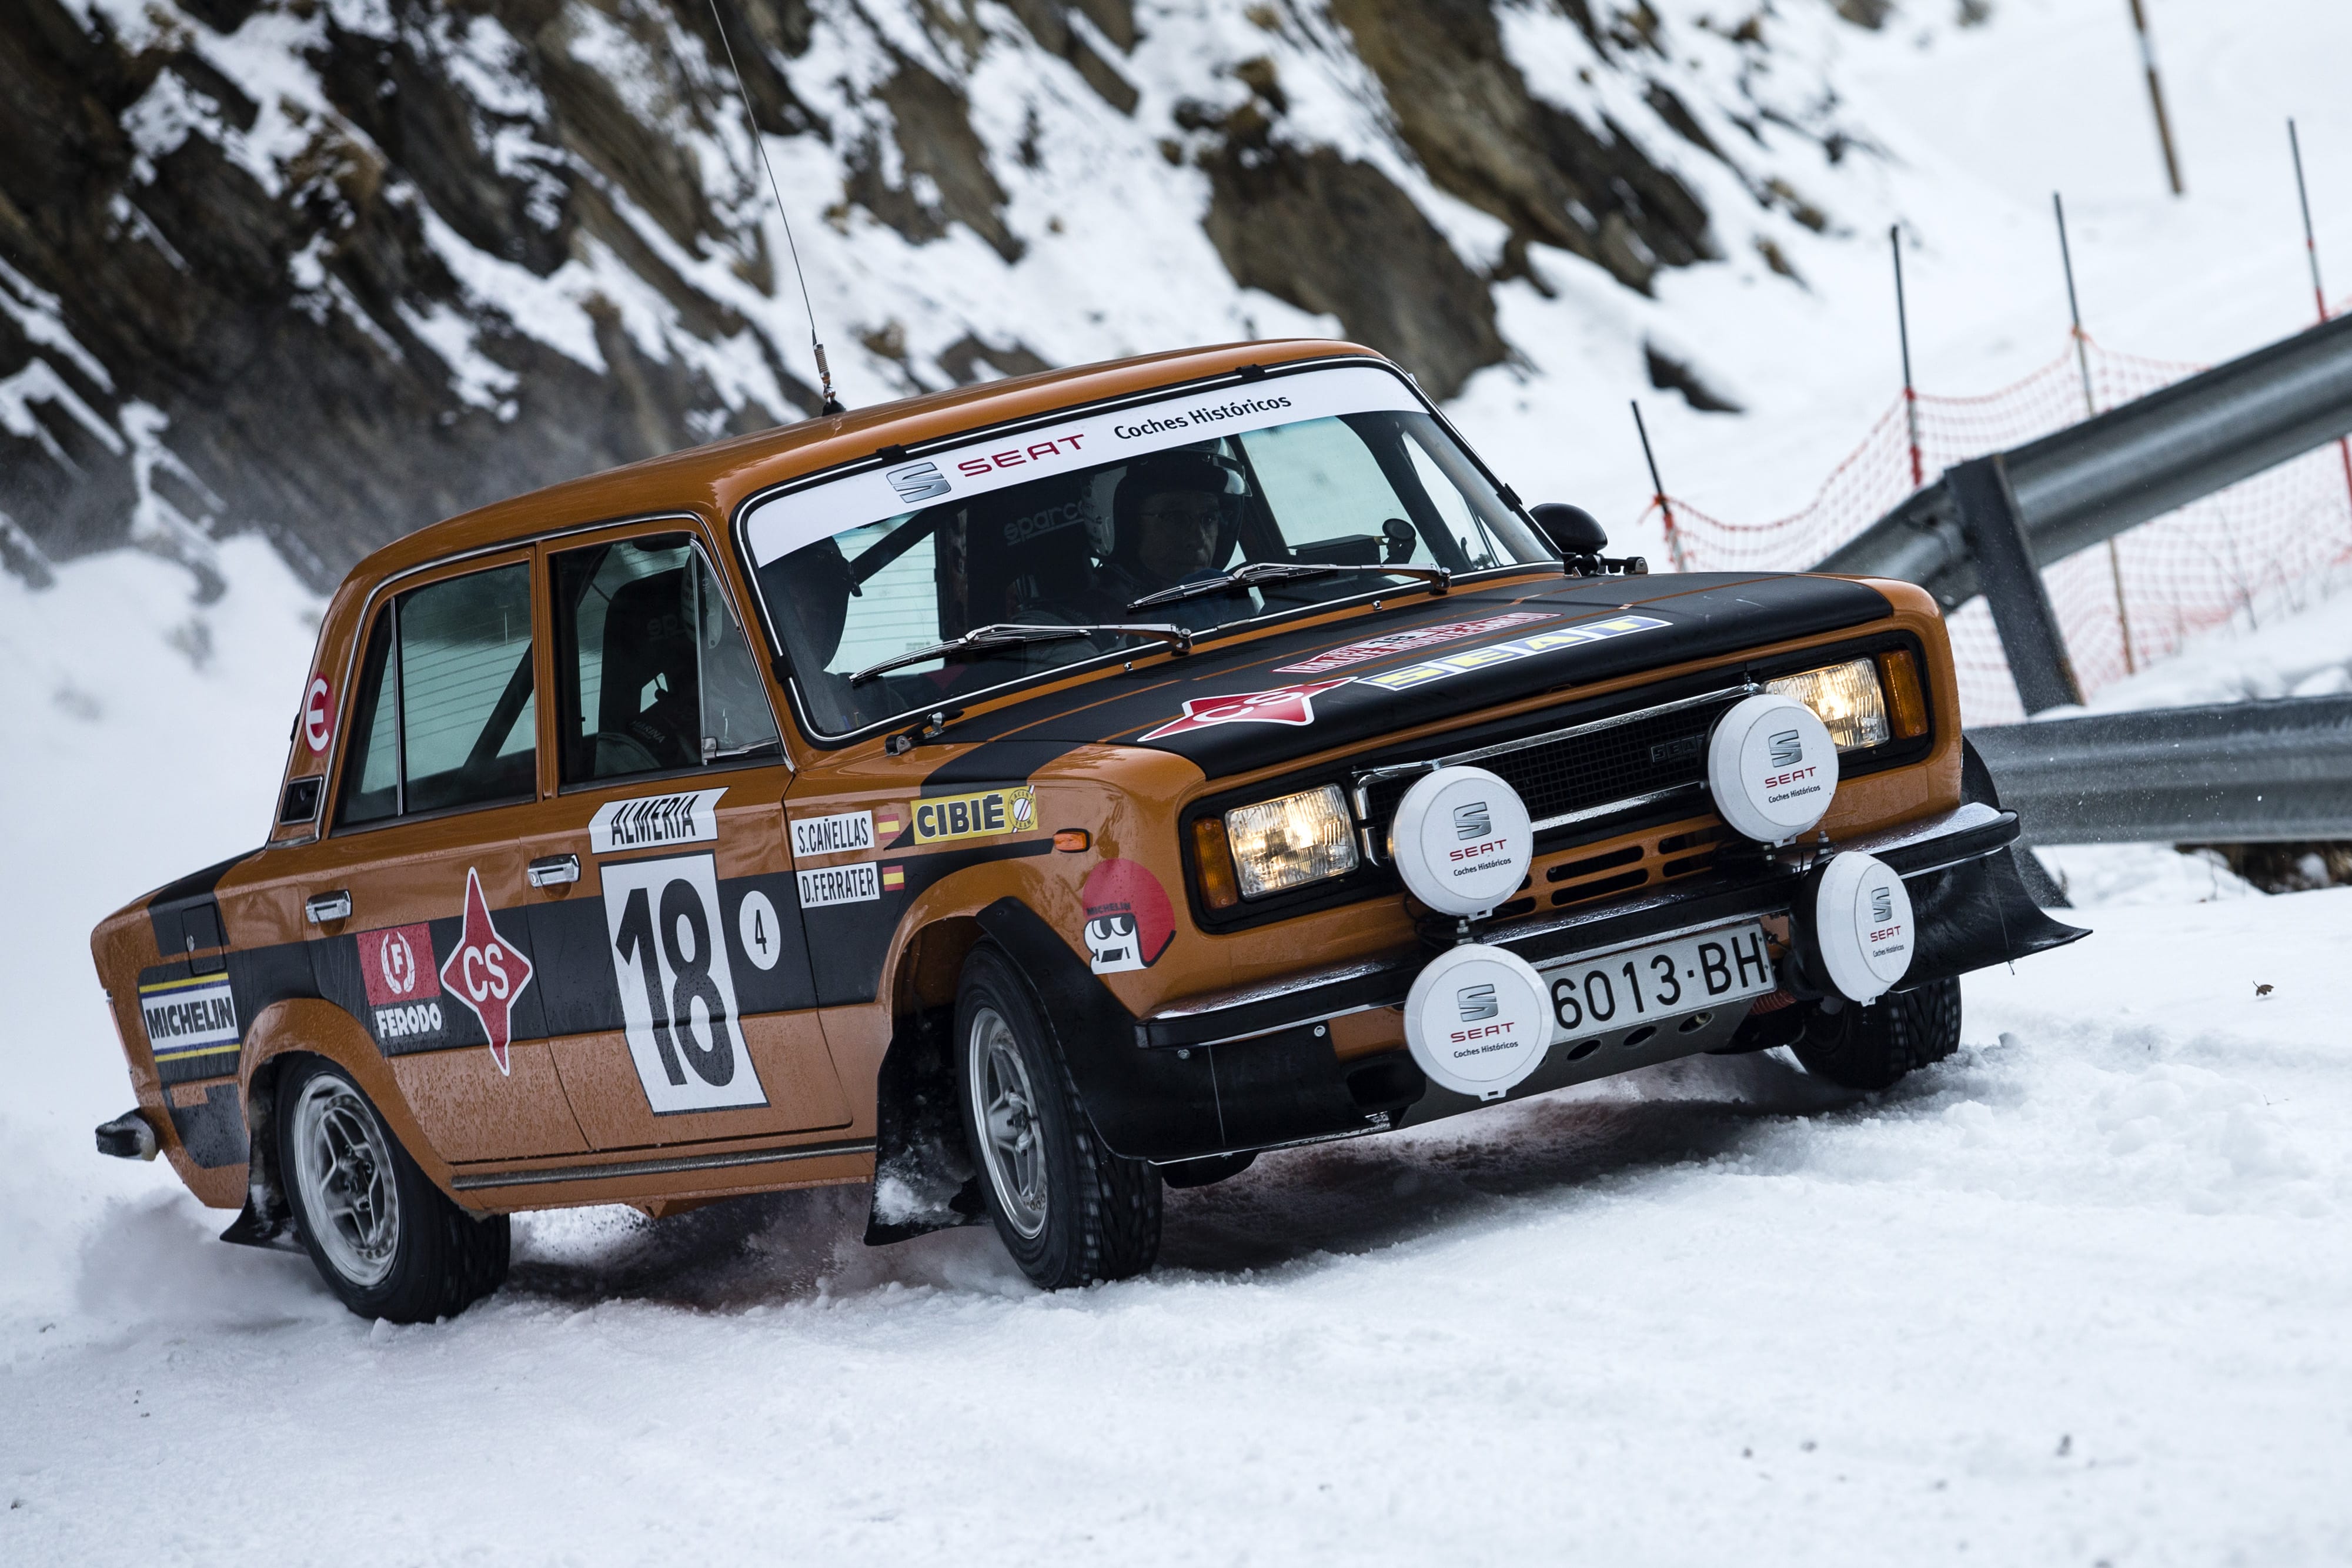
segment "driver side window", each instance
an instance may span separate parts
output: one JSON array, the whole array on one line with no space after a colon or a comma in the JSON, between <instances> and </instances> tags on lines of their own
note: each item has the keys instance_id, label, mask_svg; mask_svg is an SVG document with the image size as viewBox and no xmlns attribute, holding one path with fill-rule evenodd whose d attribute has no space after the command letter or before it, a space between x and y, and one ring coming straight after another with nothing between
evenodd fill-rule
<instances>
[{"instance_id":1,"label":"driver side window","mask_svg":"<svg viewBox=\"0 0 2352 1568\"><path fill-rule=\"evenodd\" d=\"M552 557L561 775L565 784L585 784L646 774L676 772L781 753L780 737L757 667L710 568L684 534L663 534L561 552Z\"/></svg>"}]
</instances>

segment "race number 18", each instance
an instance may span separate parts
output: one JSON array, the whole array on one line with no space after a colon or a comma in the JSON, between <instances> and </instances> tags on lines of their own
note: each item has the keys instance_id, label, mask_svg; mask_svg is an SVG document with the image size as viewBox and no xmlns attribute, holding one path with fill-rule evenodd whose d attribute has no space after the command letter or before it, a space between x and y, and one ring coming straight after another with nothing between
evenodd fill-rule
<instances>
[{"instance_id":1,"label":"race number 18","mask_svg":"<svg viewBox=\"0 0 2352 1568\"><path fill-rule=\"evenodd\" d=\"M705 854L604 865L601 872L610 947L632 1059L652 1110L657 1113L759 1105L767 1101L738 1031L739 1009L724 933L713 858Z\"/></svg>"}]
</instances>

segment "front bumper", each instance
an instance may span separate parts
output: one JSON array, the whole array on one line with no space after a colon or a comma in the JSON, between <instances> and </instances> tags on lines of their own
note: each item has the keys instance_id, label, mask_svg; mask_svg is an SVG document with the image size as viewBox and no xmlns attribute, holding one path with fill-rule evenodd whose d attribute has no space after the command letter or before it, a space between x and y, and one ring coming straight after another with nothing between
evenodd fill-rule
<instances>
[{"instance_id":1,"label":"front bumper","mask_svg":"<svg viewBox=\"0 0 2352 1568\"><path fill-rule=\"evenodd\" d=\"M1332 1020L1372 1009L1401 1007L1429 954L1425 949L1315 969L1273 983L1196 997L1135 1018L1026 910L1007 901L982 912L982 924L1024 963L1061 1030L1064 1054L1099 1134L1118 1154L1161 1162L1355 1135L1471 1108L1474 1103L1433 1088L1403 1050L1340 1061L1332 1048ZM1905 987L1916 987L2068 943L2084 933L2052 921L2030 899L2009 851L2020 834L2016 814L1973 801L1930 819L1832 845L1873 853L1902 874L1913 900L1920 937ZM1793 865L1738 880L1693 881L1649 894L1480 928L1478 938L1538 964L1790 913L1806 879ZM1513 1097L1723 1043L1711 1033L1687 1041L1684 1051L1608 1056L1610 1066L1565 1076L1548 1061Z\"/></svg>"}]
</instances>

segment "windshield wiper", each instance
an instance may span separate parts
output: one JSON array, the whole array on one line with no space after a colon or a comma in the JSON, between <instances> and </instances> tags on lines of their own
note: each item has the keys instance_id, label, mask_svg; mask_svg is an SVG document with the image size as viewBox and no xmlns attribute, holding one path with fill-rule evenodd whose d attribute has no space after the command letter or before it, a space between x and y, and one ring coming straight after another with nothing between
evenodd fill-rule
<instances>
[{"instance_id":1,"label":"windshield wiper","mask_svg":"<svg viewBox=\"0 0 2352 1568\"><path fill-rule=\"evenodd\" d=\"M848 677L852 685L859 685L897 667L965 653L1107 633L1149 638L1167 643L1176 654L1191 653L1193 633L1185 628L1163 624L1037 625L998 623L977 628L954 639L885 660L859 671Z\"/></svg>"},{"instance_id":2,"label":"windshield wiper","mask_svg":"<svg viewBox=\"0 0 2352 1568\"><path fill-rule=\"evenodd\" d=\"M1451 571L1445 568L1395 564L1354 564L1252 561L1213 578L1184 583L1138 598L1125 607L1129 612L1266 581L1276 581L1336 573L1367 573L1412 577L1431 584L1433 592L1444 593L1450 586Z\"/></svg>"}]
</instances>

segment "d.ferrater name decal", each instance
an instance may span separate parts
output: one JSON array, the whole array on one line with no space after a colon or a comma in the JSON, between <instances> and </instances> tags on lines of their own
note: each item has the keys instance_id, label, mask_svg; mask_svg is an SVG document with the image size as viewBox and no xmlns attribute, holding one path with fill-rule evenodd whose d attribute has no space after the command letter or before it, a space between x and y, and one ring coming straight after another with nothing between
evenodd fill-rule
<instances>
[{"instance_id":1,"label":"d.ferrater name decal","mask_svg":"<svg viewBox=\"0 0 2352 1568\"><path fill-rule=\"evenodd\" d=\"M684 843L715 841L719 832L714 808L726 789L719 789L607 802L597 810L590 824L593 852L600 855Z\"/></svg>"}]
</instances>

